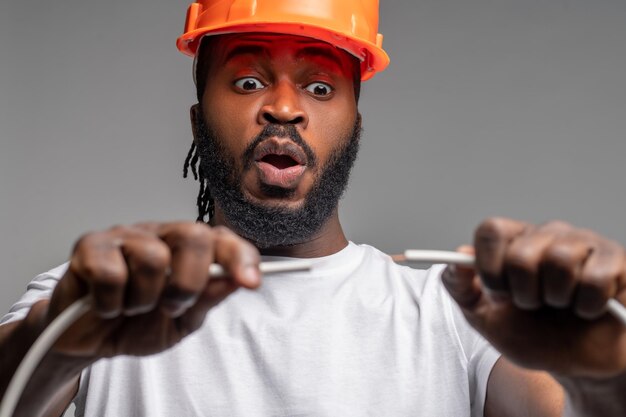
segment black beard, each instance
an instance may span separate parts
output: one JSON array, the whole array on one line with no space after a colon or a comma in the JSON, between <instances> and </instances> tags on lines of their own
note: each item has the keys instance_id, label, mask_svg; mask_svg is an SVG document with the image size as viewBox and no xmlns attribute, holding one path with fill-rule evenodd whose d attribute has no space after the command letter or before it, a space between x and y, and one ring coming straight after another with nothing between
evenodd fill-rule
<instances>
[{"instance_id":1,"label":"black beard","mask_svg":"<svg viewBox=\"0 0 626 417\"><path fill-rule=\"evenodd\" d=\"M295 245L309 240L318 232L337 207L339 201L347 187L351 170L358 154L361 131L361 115L358 114L351 133L336 141L340 145L332 152L329 160L316 177L312 188L307 195L302 206L296 209L278 206L270 207L253 202L246 198L241 190L241 172L236 172L234 157L228 156L219 138L201 117L196 126L196 140L200 161L200 171L208 183L211 193L222 210L230 227L238 234L254 243L259 248ZM262 141L273 136L288 137L302 147L307 156L309 164L314 166L317 161L313 152L300 136L293 125L276 125L270 124L251 142L243 156L243 166L249 166L254 148ZM276 197L288 197L292 191L277 187L266 186L261 190L268 195Z\"/></svg>"}]
</instances>

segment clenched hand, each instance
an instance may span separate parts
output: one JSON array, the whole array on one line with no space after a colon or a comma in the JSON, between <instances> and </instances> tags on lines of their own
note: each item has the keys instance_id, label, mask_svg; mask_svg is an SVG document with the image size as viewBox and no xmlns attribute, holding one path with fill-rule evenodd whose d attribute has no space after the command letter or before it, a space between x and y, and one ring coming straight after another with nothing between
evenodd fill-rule
<instances>
[{"instance_id":1,"label":"clenched hand","mask_svg":"<svg viewBox=\"0 0 626 417\"><path fill-rule=\"evenodd\" d=\"M211 228L203 223L180 222L176 223L147 223L114 228L101 232L86 234L76 243L67 272L57 285L49 304L47 320L51 321L65 308L83 296L90 295L93 309L69 328L54 346L56 352L65 355L78 356L95 360L122 354L133 355L146 355L162 351L174 345L184 337L200 327L208 310L238 287L254 288L260 285L259 252L249 243L224 227ZM221 264L231 279L210 280L208 275L209 265L214 262Z\"/></svg>"},{"instance_id":2,"label":"clenched hand","mask_svg":"<svg viewBox=\"0 0 626 417\"><path fill-rule=\"evenodd\" d=\"M476 269L461 267L448 267L443 273L443 281L451 295L461 307L468 321L493 345L509 359L524 367L545 370L568 377L610 378L626 371L626 328L614 318L606 313L606 301L615 296L622 304L626 303L626 253L623 247L590 231L576 228L561 222L552 222L540 227L504 218L493 218L485 221L476 229L474 247L460 248L465 252L475 251Z\"/></svg>"}]
</instances>

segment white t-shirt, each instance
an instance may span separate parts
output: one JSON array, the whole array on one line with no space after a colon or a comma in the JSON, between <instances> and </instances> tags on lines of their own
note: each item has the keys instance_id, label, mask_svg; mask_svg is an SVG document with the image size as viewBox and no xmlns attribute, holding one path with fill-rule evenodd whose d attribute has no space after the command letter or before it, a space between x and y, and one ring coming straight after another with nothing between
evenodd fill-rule
<instances>
[{"instance_id":1,"label":"white t-shirt","mask_svg":"<svg viewBox=\"0 0 626 417\"><path fill-rule=\"evenodd\" d=\"M254 416L453 416L482 416L488 376L499 354L467 324L460 311L440 283L441 265L425 271L397 265L385 254L370 246L351 243L335 255L314 259L313 271L278 274L266 277L258 291L240 289L210 311L202 328L171 349L149 357L118 357L99 361L84 371L75 403L77 416L99 417L142 416L156 417L189 416L249 417ZM47 296L65 269L66 264L38 277L30 285L28 291L1 322L21 319L34 300Z\"/></svg>"}]
</instances>

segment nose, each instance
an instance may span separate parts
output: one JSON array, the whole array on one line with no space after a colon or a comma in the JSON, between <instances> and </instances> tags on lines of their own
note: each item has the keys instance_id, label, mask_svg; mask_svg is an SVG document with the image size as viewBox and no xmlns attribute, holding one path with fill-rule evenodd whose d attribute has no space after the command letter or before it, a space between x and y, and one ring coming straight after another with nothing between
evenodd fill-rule
<instances>
[{"instance_id":1,"label":"nose","mask_svg":"<svg viewBox=\"0 0 626 417\"><path fill-rule=\"evenodd\" d=\"M258 123L262 125L270 124L286 124L299 125L304 129L307 127L309 119L307 114L301 105L301 95L298 86L288 81L284 81L274 84L266 96L266 101L260 109L257 118Z\"/></svg>"}]
</instances>

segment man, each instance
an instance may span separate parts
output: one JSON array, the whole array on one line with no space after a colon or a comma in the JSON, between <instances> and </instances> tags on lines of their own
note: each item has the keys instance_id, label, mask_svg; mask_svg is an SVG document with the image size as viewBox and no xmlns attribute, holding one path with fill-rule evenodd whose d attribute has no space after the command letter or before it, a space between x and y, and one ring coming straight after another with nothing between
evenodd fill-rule
<instances>
[{"instance_id":1,"label":"man","mask_svg":"<svg viewBox=\"0 0 626 417\"><path fill-rule=\"evenodd\" d=\"M480 416L559 415L566 406L570 415L623 415L626 405L621 394L626 386L626 330L604 311L609 297L625 301L626 257L623 247L594 234L559 222L537 227L508 219L489 219L478 227L474 246L460 249L477 255L476 269L453 268L418 271L396 265L388 257L370 246L350 244L342 230L336 210L359 144L360 118L357 107L360 83L387 65L377 28L377 1L204 1L190 6L186 31L179 41L180 49L197 57L198 102L190 111L195 139L186 164L200 180L199 219L211 223L143 223L84 235L76 244L69 263L38 277L21 303L17 303L0 328L2 391L28 347L47 324L74 301L90 293L94 308L67 331L44 360L26 390L16 415L59 416L75 395L79 414L90 416L199 416L475 415ZM261 278L258 269L261 253L269 258L312 258L313 271ZM213 261L222 264L232 279L209 281L206 270ZM453 299L439 285L442 279Z\"/></svg>"}]
</instances>

